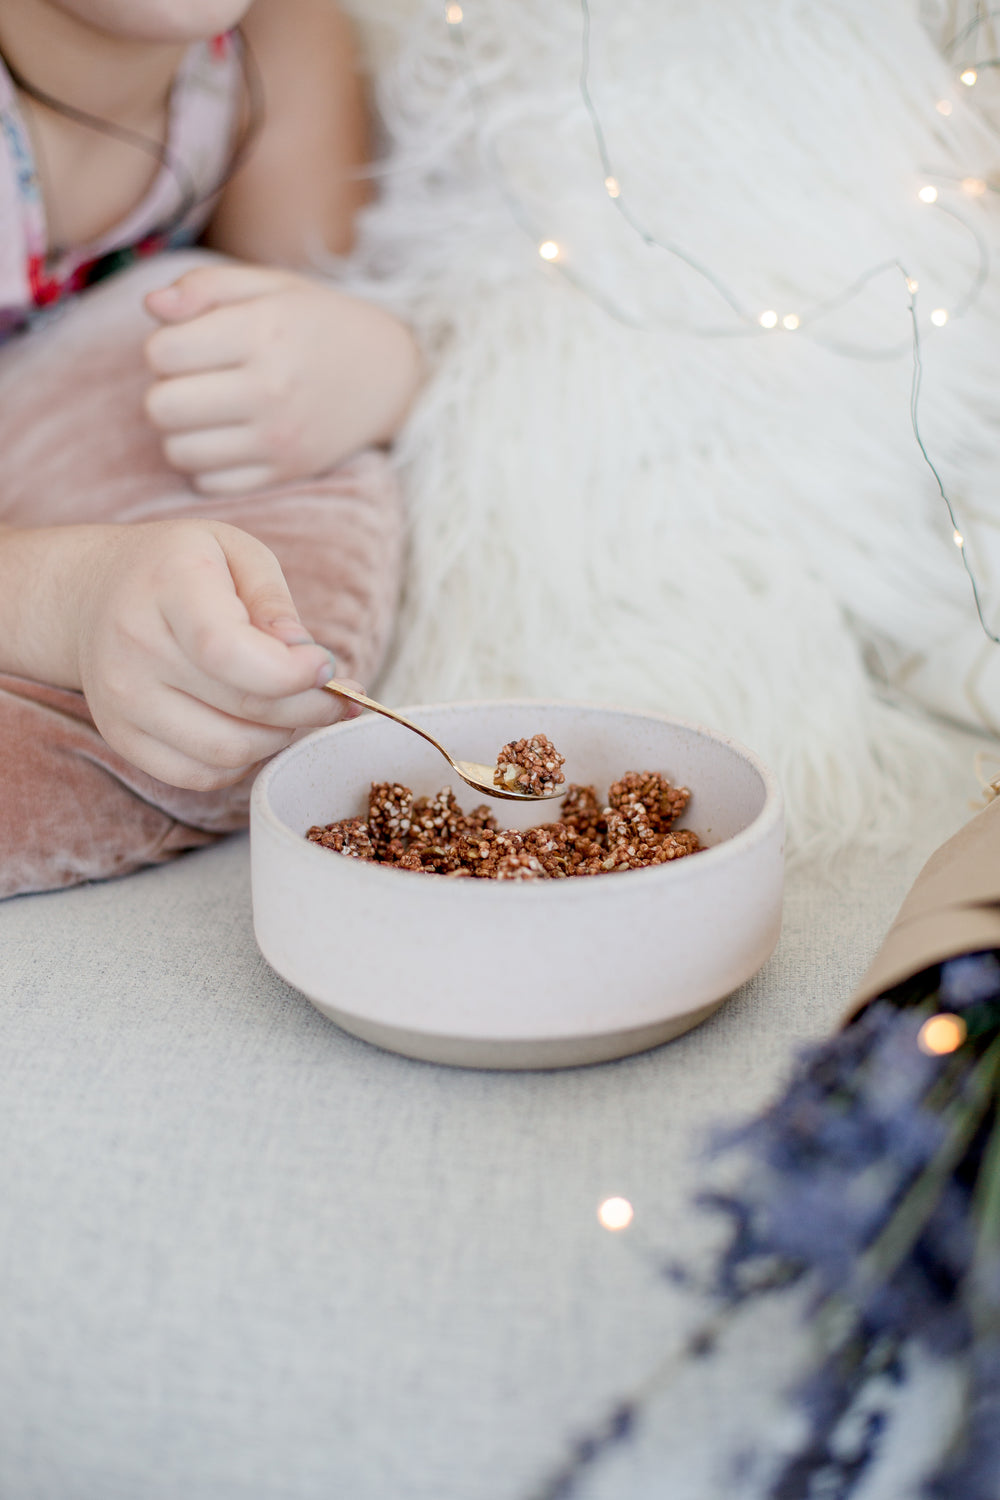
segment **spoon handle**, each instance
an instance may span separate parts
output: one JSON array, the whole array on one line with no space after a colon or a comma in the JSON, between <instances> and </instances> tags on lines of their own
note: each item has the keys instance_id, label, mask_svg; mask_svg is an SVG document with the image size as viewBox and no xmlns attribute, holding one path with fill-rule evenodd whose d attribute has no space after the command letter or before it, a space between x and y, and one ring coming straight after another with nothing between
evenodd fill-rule
<instances>
[{"instance_id":1,"label":"spoon handle","mask_svg":"<svg viewBox=\"0 0 1000 1500\"><path fill-rule=\"evenodd\" d=\"M332 693L349 699L358 704L383 715L424 738L457 770L457 766L443 746L424 729L388 707L370 698L360 691L347 687L334 679L324 684L324 688Z\"/></svg>"}]
</instances>

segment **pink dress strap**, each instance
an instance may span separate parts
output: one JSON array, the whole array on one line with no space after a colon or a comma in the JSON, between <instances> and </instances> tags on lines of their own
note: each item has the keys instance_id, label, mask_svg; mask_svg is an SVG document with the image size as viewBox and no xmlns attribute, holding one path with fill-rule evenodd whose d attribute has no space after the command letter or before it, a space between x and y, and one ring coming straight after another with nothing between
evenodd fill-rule
<instances>
[{"instance_id":1,"label":"pink dress strap","mask_svg":"<svg viewBox=\"0 0 1000 1500\"><path fill-rule=\"evenodd\" d=\"M145 254L193 242L207 222L234 151L243 92L243 72L239 40L232 34L191 45L175 77L170 99L165 161L141 202L115 226L93 241L52 255L41 188L29 136L11 76L0 60L0 340L34 323L47 308Z\"/></svg>"}]
</instances>

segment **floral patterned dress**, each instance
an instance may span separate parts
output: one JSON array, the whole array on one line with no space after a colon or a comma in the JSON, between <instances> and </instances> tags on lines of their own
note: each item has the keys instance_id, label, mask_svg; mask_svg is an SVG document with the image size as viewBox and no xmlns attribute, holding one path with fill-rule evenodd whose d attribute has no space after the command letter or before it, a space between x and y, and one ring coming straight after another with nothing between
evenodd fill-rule
<instances>
[{"instance_id":1,"label":"floral patterned dress","mask_svg":"<svg viewBox=\"0 0 1000 1500\"><path fill-rule=\"evenodd\" d=\"M179 69L171 92L167 141L162 165L143 200L116 226L90 243L53 253L49 240L44 203L30 138L12 78L0 59L0 342L50 316L65 299L140 258L163 249L192 243L206 224L233 154L243 92L243 73L239 42L233 33L190 46Z\"/></svg>"}]
</instances>

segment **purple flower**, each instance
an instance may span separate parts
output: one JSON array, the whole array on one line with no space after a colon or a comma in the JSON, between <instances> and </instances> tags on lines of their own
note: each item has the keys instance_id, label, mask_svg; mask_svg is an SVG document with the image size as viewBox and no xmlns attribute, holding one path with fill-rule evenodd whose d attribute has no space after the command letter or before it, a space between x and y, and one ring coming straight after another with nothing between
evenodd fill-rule
<instances>
[{"instance_id":1,"label":"purple flower","mask_svg":"<svg viewBox=\"0 0 1000 1500\"><path fill-rule=\"evenodd\" d=\"M745 1165L736 1189L704 1191L698 1201L728 1216L731 1233L714 1269L713 1293L729 1309L802 1283L812 1292L809 1313L833 1312L824 1322L826 1344L794 1398L807 1420L805 1438L773 1480L767 1500L849 1500L871 1468L885 1424L884 1382L904 1379L901 1352L914 1339L938 1357L963 1358L970 1374L965 1420L939 1472L925 1481L924 1500L1000 1500L1000 1206L983 1191L986 1174L1000 1162L1000 951L992 951L950 959L881 997L838 1034L802 1053L785 1091L759 1118L716 1134L709 1155L738 1151ZM568 1500L579 1476L613 1446L628 1440L641 1408L640 1397L622 1403L591 1434L577 1441L570 1458L537 1500ZM936 1010L962 1011L967 1039L952 1054L930 1055L919 1045L921 1025ZM711 1322L689 1339L683 1356L689 1360L716 1357L718 1327ZM683 1286L685 1271L665 1259L660 1273Z\"/></svg>"},{"instance_id":2,"label":"purple flower","mask_svg":"<svg viewBox=\"0 0 1000 1500\"><path fill-rule=\"evenodd\" d=\"M863 1412L861 1447L847 1457L834 1443L835 1430L857 1403L880 1352L916 1338L937 1356L967 1355L973 1371L973 1400L959 1453L928 1490L929 1500L997 1500L1000 1495L1000 1262L978 1273L978 1301L969 1296L977 1253L974 1200L987 1142L997 1120L996 1076L979 1075L978 1061L1000 1031L1000 964L993 952L951 961L913 996L899 991L876 1002L843 1032L804 1053L783 1095L761 1117L716 1139L714 1153L739 1147L748 1159L739 1189L700 1200L727 1213L733 1229L717 1270L717 1292L734 1304L782 1282L809 1278L814 1289L813 1310L834 1300L841 1311L842 1332L796 1395L809 1420L808 1437L774 1482L768 1500L800 1500L816 1486L830 1500L851 1495L872 1458L883 1418ZM964 1010L971 1040L958 1054L928 1055L917 1045L921 1023L934 1008ZM983 1304L992 1307L991 1344L985 1344L979 1328Z\"/></svg>"},{"instance_id":3,"label":"purple flower","mask_svg":"<svg viewBox=\"0 0 1000 1500\"><path fill-rule=\"evenodd\" d=\"M994 952L985 952L976 954L964 955L947 961L941 965L940 988L942 1006L956 1010L1000 996L1000 962Z\"/></svg>"},{"instance_id":4,"label":"purple flower","mask_svg":"<svg viewBox=\"0 0 1000 1500\"><path fill-rule=\"evenodd\" d=\"M962 1446L925 1487L926 1500L995 1500L1000 1491L1000 1338L994 1337L976 1344L970 1357L970 1384L967 1398Z\"/></svg>"}]
</instances>

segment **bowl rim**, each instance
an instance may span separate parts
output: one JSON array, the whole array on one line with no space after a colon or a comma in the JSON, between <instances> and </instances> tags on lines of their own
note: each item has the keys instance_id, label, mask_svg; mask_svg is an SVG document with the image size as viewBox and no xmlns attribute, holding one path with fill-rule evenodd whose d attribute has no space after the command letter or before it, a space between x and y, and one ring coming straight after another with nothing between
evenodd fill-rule
<instances>
[{"instance_id":1,"label":"bowl rim","mask_svg":"<svg viewBox=\"0 0 1000 1500\"><path fill-rule=\"evenodd\" d=\"M739 833L699 852L697 859L687 857L626 872L633 890L638 879L675 878L687 868L687 878L701 878L702 873L739 857L745 849L767 840L776 827L783 829L784 810L782 793L775 773L746 745L733 737L692 720L623 706L574 700L517 698L467 699L399 706L399 712L411 718L425 711L448 709L524 708L529 710L544 707L620 714L651 720L695 733L729 749L751 766L764 786L764 799L758 815ZM316 738L355 732L376 715L365 713L310 732L280 751L263 766L254 781L251 794L251 844L254 820L260 817L277 837L308 859L328 861L330 852L303 837L277 816L269 800L270 782ZM573 890L572 900L593 899L595 886L599 895L606 883L600 880L579 879L534 881L444 880L420 883L422 888L446 884L455 891L483 887L504 894L499 899L566 899ZM341 862L358 869L358 878L398 881L405 876L412 882L413 872L354 858Z\"/></svg>"}]
</instances>

